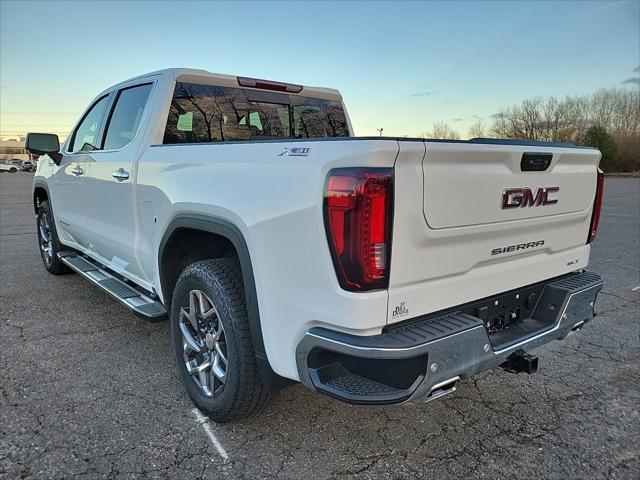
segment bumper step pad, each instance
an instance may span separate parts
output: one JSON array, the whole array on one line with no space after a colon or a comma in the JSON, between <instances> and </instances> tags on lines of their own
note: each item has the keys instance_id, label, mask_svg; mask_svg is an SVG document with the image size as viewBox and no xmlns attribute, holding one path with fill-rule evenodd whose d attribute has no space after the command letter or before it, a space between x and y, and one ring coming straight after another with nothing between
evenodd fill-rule
<instances>
[{"instance_id":1,"label":"bumper step pad","mask_svg":"<svg viewBox=\"0 0 640 480\"><path fill-rule=\"evenodd\" d=\"M357 348L374 349L410 349L439 339L447 336L456 334L475 327L484 325L479 318L462 312L453 312L433 318L423 319L396 327L384 333L372 336L356 336L334 331L320 327L311 328L309 334L322 336L329 335L334 341L346 343Z\"/></svg>"},{"instance_id":2,"label":"bumper step pad","mask_svg":"<svg viewBox=\"0 0 640 480\"><path fill-rule=\"evenodd\" d=\"M392 387L387 386L380 383L348 372L343 370L342 375L333 376L325 383L335 389L350 393L351 395L358 396L366 396L373 395L377 397L384 396L390 396L395 394L397 390Z\"/></svg>"},{"instance_id":3,"label":"bumper step pad","mask_svg":"<svg viewBox=\"0 0 640 480\"><path fill-rule=\"evenodd\" d=\"M57 253L60 260L77 273L81 275L94 284L132 310L137 314L150 321L162 320L167 314L165 307L159 302L146 294L132 287L117 277L111 272L89 258L82 256L76 252L72 251L64 251Z\"/></svg>"}]
</instances>

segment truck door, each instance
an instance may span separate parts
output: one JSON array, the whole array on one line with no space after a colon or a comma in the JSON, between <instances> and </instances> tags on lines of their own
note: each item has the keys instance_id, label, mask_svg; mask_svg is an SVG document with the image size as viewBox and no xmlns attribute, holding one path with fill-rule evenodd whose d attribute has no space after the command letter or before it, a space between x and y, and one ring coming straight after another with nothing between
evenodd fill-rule
<instances>
[{"instance_id":1,"label":"truck door","mask_svg":"<svg viewBox=\"0 0 640 480\"><path fill-rule=\"evenodd\" d=\"M110 267L125 277L145 281L137 261L135 244L136 238L134 203L134 190L135 162L141 150L140 142L135 141L141 126L145 108L153 83L148 82L120 88L115 94L105 126L101 150L92 153L87 162L87 170L85 182L86 224L90 250Z\"/></svg>"},{"instance_id":2,"label":"truck door","mask_svg":"<svg viewBox=\"0 0 640 480\"><path fill-rule=\"evenodd\" d=\"M85 220L85 209L84 192L87 160L90 153L98 148L99 136L109 102L110 95L106 94L100 98L89 108L71 136L67 146L64 150L60 165L55 168L51 184L52 206L57 225L57 230L63 240L85 247L88 243Z\"/></svg>"}]
</instances>

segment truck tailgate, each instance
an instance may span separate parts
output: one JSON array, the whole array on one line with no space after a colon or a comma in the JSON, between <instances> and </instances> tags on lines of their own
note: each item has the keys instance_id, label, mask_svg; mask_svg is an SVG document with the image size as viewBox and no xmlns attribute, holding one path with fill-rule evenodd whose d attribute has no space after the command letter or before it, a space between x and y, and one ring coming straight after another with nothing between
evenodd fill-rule
<instances>
[{"instance_id":1,"label":"truck tailgate","mask_svg":"<svg viewBox=\"0 0 640 480\"><path fill-rule=\"evenodd\" d=\"M579 269L587 264L590 246L586 245L597 184L597 167L601 154L594 149L526 145L400 141L400 150L395 165L395 201L389 293L388 324L415 317L530 284ZM525 160L543 158L551 161L543 171L528 171L533 166Z\"/></svg>"},{"instance_id":2,"label":"truck tailgate","mask_svg":"<svg viewBox=\"0 0 640 480\"><path fill-rule=\"evenodd\" d=\"M429 144L427 155L422 165L424 181L424 212L427 223L433 229L451 228L516 221L586 211L591 205L595 190L595 165L598 159L597 151L560 148L550 151L546 147L544 154L551 154L551 163L545 171L521 171L522 154L539 152L539 148L532 152L530 147L510 147L482 149L472 144ZM559 188L558 192L548 198L552 201L561 197L563 201L537 206L516 207L523 193L515 190L528 187L534 202L540 188L548 187ZM511 207L502 208L502 193L508 189L514 190L509 199Z\"/></svg>"}]
</instances>

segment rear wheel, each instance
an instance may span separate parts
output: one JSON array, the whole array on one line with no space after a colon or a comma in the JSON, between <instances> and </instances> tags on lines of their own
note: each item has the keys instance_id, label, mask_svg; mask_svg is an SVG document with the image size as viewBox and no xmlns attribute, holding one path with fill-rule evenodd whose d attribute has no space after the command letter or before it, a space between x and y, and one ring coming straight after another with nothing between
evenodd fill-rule
<instances>
[{"instance_id":1,"label":"rear wheel","mask_svg":"<svg viewBox=\"0 0 640 480\"><path fill-rule=\"evenodd\" d=\"M255 358L248 322L241 271L237 259L221 258L197 262L186 267L179 278L174 291L171 308L171 332L179 370L187 392L196 405L218 422L230 421L248 416L263 406L269 397L269 391L262 383Z\"/></svg>"},{"instance_id":2,"label":"rear wheel","mask_svg":"<svg viewBox=\"0 0 640 480\"><path fill-rule=\"evenodd\" d=\"M45 267L49 273L56 275L67 273L71 270L59 260L57 254L63 249L59 241L52 212L48 201L45 200L40 203L37 214L37 230L40 253Z\"/></svg>"}]
</instances>

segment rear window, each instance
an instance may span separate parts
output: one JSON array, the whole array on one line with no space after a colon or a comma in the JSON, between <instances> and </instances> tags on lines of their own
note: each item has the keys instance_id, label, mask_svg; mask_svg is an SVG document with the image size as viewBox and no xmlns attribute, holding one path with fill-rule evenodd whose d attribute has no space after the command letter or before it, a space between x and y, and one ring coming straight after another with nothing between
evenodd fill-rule
<instances>
[{"instance_id":1,"label":"rear window","mask_svg":"<svg viewBox=\"0 0 640 480\"><path fill-rule=\"evenodd\" d=\"M263 139L292 138L344 137L349 136L345 114L340 102L283 94L273 94L245 89L178 82L175 87L163 140L165 144L256 140Z\"/></svg>"}]
</instances>

